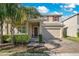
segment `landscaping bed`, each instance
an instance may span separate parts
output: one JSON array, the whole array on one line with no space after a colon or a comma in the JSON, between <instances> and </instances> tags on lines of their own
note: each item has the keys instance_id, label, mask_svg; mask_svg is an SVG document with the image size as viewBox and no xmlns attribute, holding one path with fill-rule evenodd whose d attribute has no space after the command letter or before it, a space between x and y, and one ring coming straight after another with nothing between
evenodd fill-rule
<instances>
[{"instance_id":1,"label":"landscaping bed","mask_svg":"<svg viewBox=\"0 0 79 59\"><path fill-rule=\"evenodd\" d=\"M3 40L3 43L9 43L13 40L16 41L14 42L18 44L19 42L19 44L28 43L31 38L29 37L31 36L24 34L26 35L14 35L14 37L13 37L10 35L4 35L2 36Z\"/></svg>"},{"instance_id":2,"label":"landscaping bed","mask_svg":"<svg viewBox=\"0 0 79 59\"><path fill-rule=\"evenodd\" d=\"M42 46L38 46L36 47L29 47L28 46L27 51L19 52L17 52L11 55L12 56L48 56L50 55L46 52L44 51L48 51L48 49Z\"/></svg>"},{"instance_id":3,"label":"landscaping bed","mask_svg":"<svg viewBox=\"0 0 79 59\"><path fill-rule=\"evenodd\" d=\"M33 46L21 45L17 46L16 46L12 48L8 49L4 49L0 50L0 56L49 56L49 53L47 52L48 50L46 47L42 46L34 46L36 47Z\"/></svg>"}]
</instances>

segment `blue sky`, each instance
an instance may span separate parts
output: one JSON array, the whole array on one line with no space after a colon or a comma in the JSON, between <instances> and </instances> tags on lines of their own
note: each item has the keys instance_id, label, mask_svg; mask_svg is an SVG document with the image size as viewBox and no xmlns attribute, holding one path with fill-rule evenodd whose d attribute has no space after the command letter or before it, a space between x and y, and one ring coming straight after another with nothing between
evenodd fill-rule
<instances>
[{"instance_id":1,"label":"blue sky","mask_svg":"<svg viewBox=\"0 0 79 59\"><path fill-rule=\"evenodd\" d=\"M21 5L26 6L30 6L31 7L32 6L36 8L41 14L61 14L65 17L69 17L70 16L78 13L79 11L79 4L73 4L69 3L71 4L65 3L24 3Z\"/></svg>"}]
</instances>

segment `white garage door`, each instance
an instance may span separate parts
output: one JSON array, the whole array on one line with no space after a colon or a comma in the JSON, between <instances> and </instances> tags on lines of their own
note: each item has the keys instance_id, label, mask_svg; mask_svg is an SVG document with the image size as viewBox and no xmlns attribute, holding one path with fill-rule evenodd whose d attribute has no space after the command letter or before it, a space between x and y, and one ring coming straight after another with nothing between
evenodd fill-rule
<instances>
[{"instance_id":1,"label":"white garage door","mask_svg":"<svg viewBox=\"0 0 79 59\"><path fill-rule=\"evenodd\" d=\"M59 38L60 38L60 28L55 28L51 27L53 28L48 27L44 27L43 30L43 37L46 39Z\"/></svg>"}]
</instances>

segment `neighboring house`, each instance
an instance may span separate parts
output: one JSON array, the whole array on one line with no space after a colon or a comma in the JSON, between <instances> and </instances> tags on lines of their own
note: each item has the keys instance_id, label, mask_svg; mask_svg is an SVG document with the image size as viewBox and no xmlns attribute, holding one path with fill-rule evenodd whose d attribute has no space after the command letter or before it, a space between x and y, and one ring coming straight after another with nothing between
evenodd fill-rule
<instances>
[{"instance_id":1,"label":"neighboring house","mask_svg":"<svg viewBox=\"0 0 79 59\"><path fill-rule=\"evenodd\" d=\"M63 36L63 25L60 21L61 17L61 15L45 15L45 16L37 18L38 19L30 19L26 21L25 21L24 25L19 28L15 28L14 30L15 32L13 33L17 34L21 34L24 33L30 35L32 37L36 37L40 34L42 34L44 39L48 39L57 38L62 38ZM6 29L6 24L5 22L3 26L4 28L3 32L5 36L7 34L12 34L10 33L11 29L10 31L11 26L12 25L8 24L8 31L9 29L8 33Z\"/></svg>"},{"instance_id":2,"label":"neighboring house","mask_svg":"<svg viewBox=\"0 0 79 59\"><path fill-rule=\"evenodd\" d=\"M74 15L70 17L63 21L63 24L65 25L64 28L64 32L68 35L66 36L77 37L77 33L79 32L79 14L75 14L77 15Z\"/></svg>"}]
</instances>

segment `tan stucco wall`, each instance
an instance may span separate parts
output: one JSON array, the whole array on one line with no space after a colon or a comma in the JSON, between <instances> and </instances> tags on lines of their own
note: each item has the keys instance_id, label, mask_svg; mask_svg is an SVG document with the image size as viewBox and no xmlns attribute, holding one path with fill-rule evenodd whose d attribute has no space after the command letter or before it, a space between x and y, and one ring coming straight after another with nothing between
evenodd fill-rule
<instances>
[{"instance_id":1,"label":"tan stucco wall","mask_svg":"<svg viewBox=\"0 0 79 59\"><path fill-rule=\"evenodd\" d=\"M63 22L65 26L64 27L64 28L68 27L67 32L68 37L69 36L76 37L77 35L77 16L73 16L75 17L70 18L67 20Z\"/></svg>"}]
</instances>

